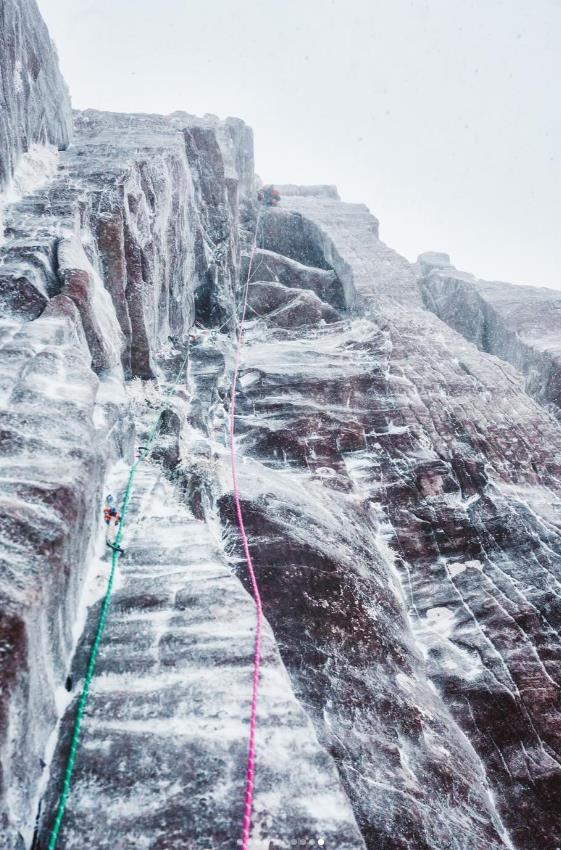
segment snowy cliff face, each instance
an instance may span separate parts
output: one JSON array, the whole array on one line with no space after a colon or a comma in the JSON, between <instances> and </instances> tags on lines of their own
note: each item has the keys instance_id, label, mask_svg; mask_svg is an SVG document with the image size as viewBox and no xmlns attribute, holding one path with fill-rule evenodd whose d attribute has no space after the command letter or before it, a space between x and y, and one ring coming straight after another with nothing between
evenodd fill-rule
<instances>
[{"instance_id":1,"label":"snowy cliff face","mask_svg":"<svg viewBox=\"0 0 561 850\"><path fill-rule=\"evenodd\" d=\"M34 191L5 206L0 254L2 389L1 400L3 476L2 511L2 666L0 696L2 831L9 847L28 845L33 831L33 810L46 775L47 744L65 695L64 687L85 599L85 576L97 532L103 479L113 463L133 458L133 423L123 381L127 377L153 378L159 351L170 347L170 338L183 338L197 316L216 324L232 313L232 291L239 267L239 205L244 199L231 169L227 177L220 136L232 139L227 153L247 168L252 161L251 135L235 119L216 128L196 119L179 129L169 120L151 116L120 116L76 113L74 146L60 154L57 170Z\"/></svg>"},{"instance_id":2,"label":"snowy cliff face","mask_svg":"<svg viewBox=\"0 0 561 850\"><path fill-rule=\"evenodd\" d=\"M560 327L561 295L557 292L549 289L478 280L471 275L457 271L451 264L447 255L427 255L419 257L420 284L426 306L480 349L509 362L524 376L527 391L545 405L558 417L561 406L561 342Z\"/></svg>"},{"instance_id":3,"label":"snowy cliff face","mask_svg":"<svg viewBox=\"0 0 561 850\"><path fill-rule=\"evenodd\" d=\"M315 670L312 704L319 738L332 747L363 830L374 846L433 847L558 847L560 835L559 698L561 647L559 636L559 425L524 392L524 380L508 364L480 352L424 309L413 268L376 238L376 224L362 207L301 194L285 198L283 208L265 213L263 244L300 261L302 247L292 234L304 233L340 278L353 318L309 332L280 333L257 320L248 341L244 447L256 458L246 469L246 494L269 619L278 626L286 662L309 701L310 668ZM299 500L293 483L280 490L288 468L304 482ZM463 754L453 730L464 732ZM391 591L393 567L401 584ZM376 581L379 555L384 556L378 585ZM279 612L279 596L291 599ZM290 584L300 588L295 604Z\"/></svg>"},{"instance_id":4,"label":"snowy cliff face","mask_svg":"<svg viewBox=\"0 0 561 850\"><path fill-rule=\"evenodd\" d=\"M333 187L286 187L278 209L259 209L255 203L252 131L238 119L86 113L74 113L74 145L58 155L35 152L45 166L40 181L22 181L3 212L0 246L0 451L3 463L0 520L0 823L3 850L45 850L69 749L75 712L109 569L100 512L105 491L123 495L129 466L163 408L160 432L150 459L139 467L123 539L127 554L120 564L57 848L230 849L241 833L255 620L234 514L227 428L235 333L246 277L251 272L236 424L240 489L265 615L251 848L327 847L355 850L554 850L561 845L561 536L561 425L548 409L558 410L556 298L542 291L483 284L455 271L445 256L425 255L414 267L379 240L377 220L361 205L342 203ZM19 142L12 132L0 153L21 174L30 160L12 161ZM46 44L40 20L17 31ZM32 6L21 0L11 11L24 21ZM194 336L186 369L178 375L190 336Z\"/></svg>"},{"instance_id":5,"label":"snowy cliff face","mask_svg":"<svg viewBox=\"0 0 561 850\"><path fill-rule=\"evenodd\" d=\"M0 7L0 78L2 82L2 102L0 112L0 192L6 187L12 177L20 156L35 144L65 148L69 142L72 130L72 118L68 91L59 70L57 57L46 27L40 16L35 0L2 0Z\"/></svg>"}]
</instances>

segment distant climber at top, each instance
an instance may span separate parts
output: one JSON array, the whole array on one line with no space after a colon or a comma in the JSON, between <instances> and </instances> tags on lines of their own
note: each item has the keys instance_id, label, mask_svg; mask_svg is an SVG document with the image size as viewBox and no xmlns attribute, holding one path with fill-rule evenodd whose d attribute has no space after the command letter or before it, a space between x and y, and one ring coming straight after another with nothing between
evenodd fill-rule
<instances>
[{"instance_id":1,"label":"distant climber at top","mask_svg":"<svg viewBox=\"0 0 561 850\"><path fill-rule=\"evenodd\" d=\"M104 520L107 526L106 539L106 544L115 551L125 554L123 549L115 544L121 517L115 505L115 501L113 495L108 495L105 501L105 505L103 510L104 516Z\"/></svg>"},{"instance_id":2,"label":"distant climber at top","mask_svg":"<svg viewBox=\"0 0 561 850\"><path fill-rule=\"evenodd\" d=\"M266 206L276 206L279 204L281 197L279 191L272 185L267 185L260 189L257 196L259 201Z\"/></svg>"}]
</instances>

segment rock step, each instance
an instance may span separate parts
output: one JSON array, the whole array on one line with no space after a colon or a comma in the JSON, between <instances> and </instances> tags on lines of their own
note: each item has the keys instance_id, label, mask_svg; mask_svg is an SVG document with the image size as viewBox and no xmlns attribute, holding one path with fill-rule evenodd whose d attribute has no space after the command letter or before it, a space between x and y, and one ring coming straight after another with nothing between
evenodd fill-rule
<instances>
[{"instance_id":1,"label":"rock step","mask_svg":"<svg viewBox=\"0 0 561 850\"><path fill-rule=\"evenodd\" d=\"M268 322L281 328L290 329L296 327L316 324L322 321L328 324L340 320L340 314L332 307L310 290L302 289L294 289L277 282L256 281L250 284L248 290L248 316L262 318L267 317Z\"/></svg>"},{"instance_id":2,"label":"rock step","mask_svg":"<svg viewBox=\"0 0 561 850\"><path fill-rule=\"evenodd\" d=\"M275 282L296 290L307 290L313 292L318 298L337 309L345 309L345 300L343 290L340 282L335 272L330 269L319 268L299 262L285 255L269 250L259 248L254 252L251 267L251 282ZM246 279L249 271L250 255L243 255L242 260L241 278Z\"/></svg>"}]
</instances>

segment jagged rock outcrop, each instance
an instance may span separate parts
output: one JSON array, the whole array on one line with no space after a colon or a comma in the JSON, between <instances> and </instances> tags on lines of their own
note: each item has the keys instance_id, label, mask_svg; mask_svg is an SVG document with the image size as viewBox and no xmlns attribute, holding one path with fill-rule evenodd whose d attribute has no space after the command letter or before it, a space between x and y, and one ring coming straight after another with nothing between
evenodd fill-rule
<instances>
[{"instance_id":1,"label":"jagged rock outcrop","mask_svg":"<svg viewBox=\"0 0 561 850\"><path fill-rule=\"evenodd\" d=\"M122 495L129 469L162 414L152 455L139 467L123 538L127 554L120 564L57 850L85 847L160 850L232 846L241 831L255 619L233 508L228 422L235 338L250 273L236 424L240 491L266 618L258 725L252 848L333 847L358 850L554 850L561 845L561 491L561 424L543 405L556 406L557 299L543 292L481 283L453 270L447 255L423 255L414 267L379 240L378 222L363 205L342 203L334 187L283 187L278 209L255 205L252 131L238 118L110 114L88 111L74 113L74 142L37 188L4 208L0 252L0 451L4 462L0 562L0 825L6 850L44 850L53 819L79 694L109 568L100 513L104 490ZM28 0L3 5L6 21L25 20L26 43L46 45L43 26ZM51 98L41 82L20 105L34 126L34 103ZM14 133L0 151L11 170L24 145ZM53 64L43 83L52 94L59 78Z\"/></svg>"},{"instance_id":2,"label":"jagged rock outcrop","mask_svg":"<svg viewBox=\"0 0 561 850\"><path fill-rule=\"evenodd\" d=\"M258 317L267 317L269 323L286 328L293 328L303 325L308 325L322 321L328 323L336 321L340 317L336 310L317 296L314 292L305 290L298 292L294 287L290 287L274 282L249 283L248 292L248 302L249 314Z\"/></svg>"},{"instance_id":3,"label":"jagged rock outcrop","mask_svg":"<svg viewBox=\"0 0 561 850\"><path fill-rule=\"evenodd\" d=\"M0 69L1 91L0 126L0 191L6 186L13 174L18 160L34 143L65 148L69 143L72 132L72 119L69 95L58 66L58 60L47 29L40 16L35 0L2 0L0 7Z\"/></svg>"},{"instance_id":4,"label":"jagged rock outcrop","mask_svg":"<svg viewBox=\"0 0 561 850\"><path fill-rule=\"evenodd\" d=\"M480 349L509 362L525 377L526 390L549 408L558 417L561 406L561 297L557 291L550 289L479 280L470 275L456 270L446 255L427 254L419 257L420 284L426 306Z\"/></svg>"},{"instance_id":5,"label":"jagged rock outcrop","mask_svg":"<svg viewBox=\"0 0 561 850\"><path fill-rule=\"evenodd\" d=\"M285 286L302 290L310 290L323 301L337 308L343 308L345 304L345 299L341 284L337 276L333 271L304 265L283 255L259 247L252 256L250 271L248 254L242 259L241 278L246 278L249 273L252 280L263 282L269 281L279 283Z\"/></svg>"}]
</instances>

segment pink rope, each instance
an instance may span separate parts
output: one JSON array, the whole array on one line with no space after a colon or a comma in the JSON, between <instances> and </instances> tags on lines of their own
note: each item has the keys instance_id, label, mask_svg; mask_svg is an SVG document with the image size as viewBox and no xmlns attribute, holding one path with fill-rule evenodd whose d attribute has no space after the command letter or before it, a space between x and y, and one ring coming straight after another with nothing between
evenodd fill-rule
<instances>
[{"instance_id":1,"label":"pink rope","mask_svg":"<svg viewBox=\"0 0 561 850\"><path fill-rule=\"evenodd\" d=\"M246 533L237 480L237 457L235 441L236 390L244 338L243 325L246 315L249 283L257 239L258 218L243 299L243 310L239 326L231 393L229 430L234 502L249 576L257 611L254 649L252 693L246 777L242 838L242 850L247 850L250 836L254 780L256 725L261 656L262 603Z\"/></svg>"}]
</instances>

